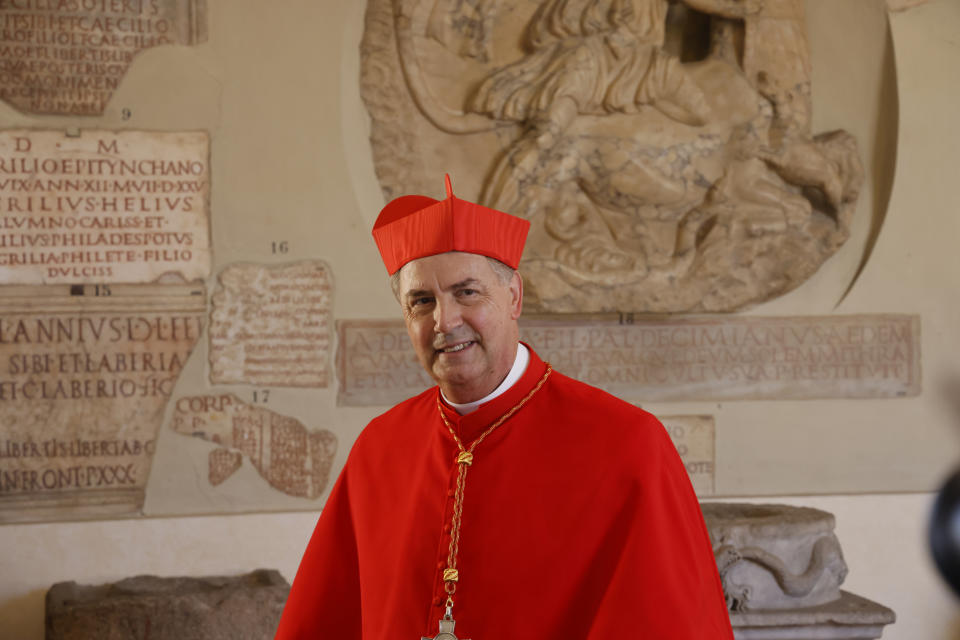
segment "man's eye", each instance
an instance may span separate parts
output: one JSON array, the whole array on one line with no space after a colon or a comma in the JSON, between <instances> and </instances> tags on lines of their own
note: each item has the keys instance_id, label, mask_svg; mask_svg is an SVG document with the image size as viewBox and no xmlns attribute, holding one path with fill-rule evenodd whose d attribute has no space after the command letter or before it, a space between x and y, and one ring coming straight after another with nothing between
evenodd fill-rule
<instances>
[{"instance_id":1,"label":"man's eye","mask_svg":"<svg viewBox=\"0 0 960 640\"><path fill-rule=\"evenodd\" d=\"M420 297L412 300L411 305L413 307L426 305L432 303L432 298L428 297Z\"/></svg>"}]
</instances>

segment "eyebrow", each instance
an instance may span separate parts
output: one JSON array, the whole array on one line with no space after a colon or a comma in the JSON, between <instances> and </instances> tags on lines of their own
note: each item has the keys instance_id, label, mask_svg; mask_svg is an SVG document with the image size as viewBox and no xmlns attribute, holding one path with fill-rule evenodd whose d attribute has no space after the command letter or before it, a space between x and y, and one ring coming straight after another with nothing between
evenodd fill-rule
<instances>
[{"instance_id":1,"label":"eyebrow","mask_svg":"<svg viewBox=\"0 0 960 640\"><path fill-rule=\"evenodd\" d=\"M480 280L470 277L453 284L445 290L455 290L474 285L480 284ZM433 291L425 289L416 289L408 291L403 295L407 298L413 298L425 295L433 295Z\"/></svg>"}]
</instances>

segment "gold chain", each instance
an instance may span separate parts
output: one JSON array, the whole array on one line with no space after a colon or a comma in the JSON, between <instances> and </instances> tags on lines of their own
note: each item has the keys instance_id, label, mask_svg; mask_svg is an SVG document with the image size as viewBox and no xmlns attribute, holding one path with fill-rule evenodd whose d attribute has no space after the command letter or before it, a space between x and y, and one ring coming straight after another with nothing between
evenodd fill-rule
<instances>
[{"instance_id":1,"label":"gold chain","mask_svg":"<svg viewBox=\"0 0 960 640\"><path fill-rule=\"evenodd\" d=\"M459 451L456 461L458 471L453 512L451 524L451 536L447 564L444 574L445 590L448 596L446 604L448 611L453 605L453 597L459 577L457 566L462 517L465 482L468 468L472 465L476 447L490 434L524 406L543 386L552 370L551 366L547 363L545 373L534 388L517 404L504 414L471 443L469 450L464 446L444 412L438 392L437 403L439 414L455 441Z\"/></svg>"}]
</instances>

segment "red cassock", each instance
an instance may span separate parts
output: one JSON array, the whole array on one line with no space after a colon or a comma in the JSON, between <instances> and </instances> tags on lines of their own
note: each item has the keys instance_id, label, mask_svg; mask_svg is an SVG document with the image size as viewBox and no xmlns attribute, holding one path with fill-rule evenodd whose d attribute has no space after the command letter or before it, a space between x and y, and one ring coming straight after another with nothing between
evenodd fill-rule
<instances>
[{"instance_id":1,"label":"red cassock","mask_svg":"<svg viewBox=\"0 0 960 640\"><path fill-rule=\"evenodd\" d=\"M541 388L521 409L478 445L466 479L454 614L457 638L476 640L595 640L617 637L656 640L733 640L732 632L709 540L696 497L674 446L657 419L641 409L554 371ZM437 387L400 404L371 422L359 437L321 515L296 576L276 637L280 640L416 640L437 635L444 608L443 568L447 567L458 449L437 411ZM466 446L533 389L547 369L534 352L522 379L502 395L462 418L448 408L447 416Z\"/></svg>"}]
</instances>

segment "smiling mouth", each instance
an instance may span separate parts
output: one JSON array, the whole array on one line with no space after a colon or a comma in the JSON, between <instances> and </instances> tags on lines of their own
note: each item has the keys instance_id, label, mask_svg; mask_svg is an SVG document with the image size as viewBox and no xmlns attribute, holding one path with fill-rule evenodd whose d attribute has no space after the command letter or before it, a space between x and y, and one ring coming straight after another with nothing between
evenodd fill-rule
<instances>
[{"instance_id":1,"label":"smiling mouth","mask_svg":"<svg viewBox=\"0 0 960 640\"><path fill-rule=\"evenodd\" d=\"M474 341L469 341L452 346L438 349L436 350L440 353L456 353L462 351L468 347L474 344Z\"/></svg>"}]
</instances>

